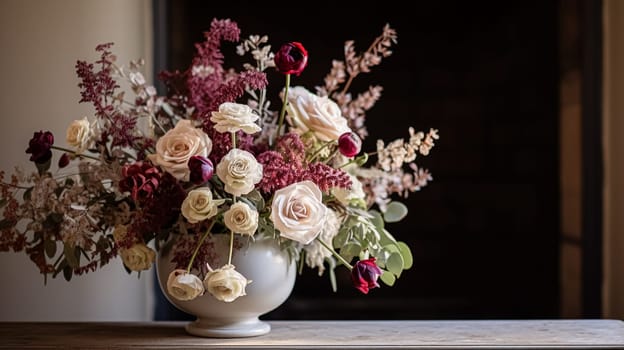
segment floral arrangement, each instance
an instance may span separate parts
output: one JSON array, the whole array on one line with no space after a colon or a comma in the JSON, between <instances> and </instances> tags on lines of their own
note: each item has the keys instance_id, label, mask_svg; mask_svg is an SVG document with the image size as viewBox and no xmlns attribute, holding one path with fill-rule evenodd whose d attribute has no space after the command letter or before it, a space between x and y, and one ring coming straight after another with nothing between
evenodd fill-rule
<instances>
[{"instance_id":1,"label":"floral arrangement","mask_svg":"<svg viewBox=\"0 0 624 350\"><path fill-rule=\"evenodd\" d=\"M250 240L275 239L301 265L317 269L320 276L328 269L333 290L337 289L334 268L341 265L351 270L353 285L363 293L379 286L378 280L390 286L412 263L411 249L384 228L385 223L400 221L407 213L407 207L391 197L404 197L426 185L432 178L428 171L415 166L416 155L427 155L438 138L437 129L419 133L409 128L409 139L397 139L387 144L379 139L373 152L362 152L362 140L368 136L364 117L381 96L382 88L376 85L354 96L349 90L353 79L381 63L397 40L396 31L386 25L367 51L358 53L352 40L345 43L345 60L334 60L322 86L317 86L314 92L289 82L305 71L309 54L300 42L285 43L273 54L267 36L253 35L240 41L240 29L234 21L214 19L187 70L162 72L159 77L168 89L162 97L147 83L140 71L143 61L132 61L127 67L117 65L111 43L96 46L99 57L95 62L78 61L76 67L82 102L94 105L94 115L73 121L66 132L67 148L56 146L51 131L36 131L25 150L38 170L30 174L18 168L10 177L0 171L0 207L0 251L26 252L45 278L63 275L66 280L98 269L119 255L128 273L150 269L158 249L173 235L177 235L173 261L177 267L166 282L169 293L179 300L190 300L207 292L226 303L244 295L249 280L231 264L234 236ZM223 266L209 266L206 237L219 233L230 234L229 263ZM223 41L238 42L237 54L252 59L239 71L224 68ZM266 70L275 69L286 78L276 99L282 104L278 111L271 108ZM120 88L122 83L130 85L132 96ZM53 160L59 170L51 171Z\"/></svg>"}]
</instances>

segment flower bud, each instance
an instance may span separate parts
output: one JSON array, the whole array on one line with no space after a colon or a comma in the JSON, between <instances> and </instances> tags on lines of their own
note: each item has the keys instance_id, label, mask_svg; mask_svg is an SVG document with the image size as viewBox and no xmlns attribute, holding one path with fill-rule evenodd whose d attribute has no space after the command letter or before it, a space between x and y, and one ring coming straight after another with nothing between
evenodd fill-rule
<instances>
[{"instance_id":1,"label":"flower bud","mask_svg":"<svg viewBox=\"0 0 624 350\"><path fill-rule=\"evenodd\" d=\"M339 137L338 142L338 146L340 153L346 157L352 157L358 154L361 150L362 142L358 135L353 132L346 132Z\"/></svg>"},{"instance_id":2,"label":"flower bud","mask_svg":"<svg viewBox=\"0 0 624 350\"><path fill-rule=\"evenodd\" d=\"M274 61L277 69L280 73L287 74L294 74L298 76L304 69L307 65L308 53L301 43L297 42L291 42L281 46L280 50L275 54Z\"/></svg>"},{"instance_id":3,"label":"flower bud","mask_svg":"<svg viewBox=\"0 0 624 350\"><path fill-rule=\"evenodd\" d=\"M68 153L63 153L63 155L59 158L58 165L59 168L63 168L67 166L69 164L70 160Z\"/></svg>"},{"instance_id":4,"label":"flower bud","mask_svg":"<svg viewBox=\"0 0 624 350\"><path fill-rule=\"evenodd\" d=\"M210 159L202 156L192 156L188 162L188 166L190 171L190 175L189 180L193 183L198 185L206 182L212 178L214 172L214 168L213 164Z\"/></svg>"},{"instance_id":5,"label":"flower bud","mask_svg":"<svg viewBox=\"0 0 624 350\"><path fill-rule=\"evenodd\" d=\"M364 260L361 260L356 262L351 272L352 281L355 288L361 291L362 293L367 294L370 289L374 288L379 287L377 280L382 273L381 269L377 266L375 262L375 257Z\"/></svg>"}]
</instances>

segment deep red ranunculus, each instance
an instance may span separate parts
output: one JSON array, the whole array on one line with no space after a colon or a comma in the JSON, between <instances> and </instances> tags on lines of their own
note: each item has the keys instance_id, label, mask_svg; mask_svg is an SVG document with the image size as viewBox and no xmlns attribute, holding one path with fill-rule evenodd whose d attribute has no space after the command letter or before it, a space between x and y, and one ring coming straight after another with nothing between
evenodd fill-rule
<instances>
[{"instance_id":1,"label":"deep red ranunculus","mask_svg":"<svg viewBox=\"0 0 624 350\"><path fill-rule=\"evenodd\" d=\"M45 163L51 159L52 155L51 148L54 142L54 137L52 133L48 131L44 132L40 131L34 133L33 138L29 142L29 146L25 152L31 154L30 160L36 163L40 164Z\"/></svg>"},{"instance_id":2,"label":"deep red ranunculus","mask_svg":"<svg viewBox=\"0 0 624 350\"><path fill-rule=\"evenodd\" d=\"M274 60L276 68L280 73L287 74L294 74L298 76L303 71L307 64L308 56L307 51L300 42L291 42L283 45L275 55Z\"/></svg>"},{"instance_id":3,"label":"deep red ranunculus","mask_svg":"<svg viewBox=\"0 0 624 350\"><path fill-rule=\"evenodd\" d=\"M147 199L151 197L159 186L161 175L160 171L155 167L148 163L140 161L133 164L127 165L122 168L122 178L119 183L119 187L121 191L129 191L132 197L135 201L139 201Z\"/></svg>"},{"instance_id":4,"label":"deep red ranunculus","mask_svg":"<svg viewBox=\"0 0 624 350\"><path fill-rule=\"evenodd\" d=\"M357 134L353 132L346 132L339 137L338 142L338 147L341 154L347 157L352 157L356 155L360 152L362 144L361 140Z\"/></svg>"},{"instance_id":5,"label":"deep red ranunculus","mask_svg":"<svg viewBox=\"0 0 624 350\"><path fill-rule=\"evenodd\" d=\"M374 288L379 287L377 280L382 273L381 269L376 265L374 257L364 260L357 261L353 267L351 274L352 280L354 287L361 291L362 293L367 294L369 290Z\"/></svg>"},{"instance_id":6,"label":"deep red ranunculus","mask_svg":"<svg viewBox=\"0 0 624 350\"><path fill-rule=\"evenodd\" d=\"M208 181L212 177L214 172L214 168L213 164L211 160L205 157L201 156L193 156L188 160L188 165L190 172L189 181L197 185L202 184Z\"/></svg>"}]
</instances>

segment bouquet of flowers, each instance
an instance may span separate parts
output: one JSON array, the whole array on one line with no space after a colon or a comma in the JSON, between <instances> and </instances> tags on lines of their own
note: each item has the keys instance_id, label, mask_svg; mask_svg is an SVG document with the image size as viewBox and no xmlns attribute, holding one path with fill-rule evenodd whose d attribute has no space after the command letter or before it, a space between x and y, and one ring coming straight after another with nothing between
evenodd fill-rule
<instances>
[{"instance_id":1,"label":"bouquet of flowers","mask_svg":"<svg viewBox=\"0 0 624 350\"><path fill-rule=\"evenodd\" d=\"M220 266L208 266L202 243L212 234L225 233L231 236L229 254L231 260L233 237L274 239L302 266L318 269L319 276L327 269L334 291L337 287L333 268L342 265L350 270L354 287L365 293L379 285L378 280L390 286L412 263L411 249L384 228L385 223L400 221L408 213L405 205L391 197L404 197L426 185L432 178L428 171L415 166L416 155L427 155L438 138L437 129L419 133L409 127L407 139L400 138L387 144L379 139L373 152L362 152L362 140L368 136L364 117L381 96L382 88L376 85L354 96L349 90L353 79L371 69L392 53L391 48L398 36L388 24L365 52L357 53L353 41L345 42L345 60L334 60L323 84L313 91L289 83L306 69L309 54L301 43L290 41L272 53L267 36L252 35L240 41L240 29L234 21L214 19L202 42L195 45L196 53L187 70L162 72L159 77L167 88L162 96L143 78L140 59L125 66L118 65L110 43L97 46L99 57L95 62L77 61L76 68L82 101L94 105L94 115L73 121L66 131L67 148L55 145L54 135L48 131L35 131L26 151L38 171L29 173L17 168L10 176L0 171L0 251L25 252L45 278L62 275L67 279L98 269L119 255L128 273L146 271L154 264L156 252L172 234L178 235L173 261L177 267L166 282L169 293L179 300L190 300L208 292L227 302L244 295L248 280L230 263ZM237 54L251 59L239 70L224 68L222 41L238 42ZM273 110L268 93L267 69L277 69L286 79L275 99L280 102L279 110ZM132 91L121 91L121 84L127 84Z\"/></svg>"}]
</instances>

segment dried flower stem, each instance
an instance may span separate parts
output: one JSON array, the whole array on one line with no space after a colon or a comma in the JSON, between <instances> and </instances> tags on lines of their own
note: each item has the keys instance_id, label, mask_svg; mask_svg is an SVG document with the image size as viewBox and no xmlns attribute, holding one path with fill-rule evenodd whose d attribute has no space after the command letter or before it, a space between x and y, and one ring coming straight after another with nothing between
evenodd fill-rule
<instances>
[{"instance_id":1,"label":"dried flower stem","mask_svg":"<svg viewBox=\"0 0 624 350\"><path fill-rule=\"evenodd\" d=\"M327 249L344 265L350 270L352 270L353 266L348 262L337 252L329 245L317 236L316 240L319 242Z\"/></svg>"}]
</instances>

